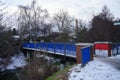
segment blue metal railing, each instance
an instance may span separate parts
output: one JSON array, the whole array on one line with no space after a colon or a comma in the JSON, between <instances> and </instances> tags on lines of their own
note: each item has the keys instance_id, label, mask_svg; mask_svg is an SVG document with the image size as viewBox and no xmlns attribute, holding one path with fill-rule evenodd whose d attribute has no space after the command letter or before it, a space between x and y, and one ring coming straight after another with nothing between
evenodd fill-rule
<instances>
[{"instance_id":1,"label":"blue metal railing","mask_svg":"<svg viewBox=\"0 0 120 80\"><path fill-rule=\"evenodd\" d=\"M112 55L116 55L120 54L120 43L112 43L112 48L111 46L112 50Z\"/></svg>"},{"instance_id":2,"label":"blue metal railing","mask_svg":"<svg viewBox=\"0 0 120 80\"><path fill-rule=\"evenodd\" d=\"M60 43L48 42L44 42L32 43L24 42L22 47L25 49L37 50L50 52L51 53L59 54L63 55L76 57L76 48L75 44L69 43Z\"/></svg>"}]
</instances>

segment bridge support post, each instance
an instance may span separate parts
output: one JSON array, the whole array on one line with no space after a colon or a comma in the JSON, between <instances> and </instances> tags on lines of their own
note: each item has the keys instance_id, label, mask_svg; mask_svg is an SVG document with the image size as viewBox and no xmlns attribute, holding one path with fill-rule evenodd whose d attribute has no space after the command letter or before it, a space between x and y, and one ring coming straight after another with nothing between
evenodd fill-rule
<instances>
[{"instance_id":1,"label":"bridge support post","mask_svg":"<svg viewBox=\"0 0 120 80\"><path fill-rule=\"evenodd\" d=\"M28 55L26 55L27 59L30 59L30 55L28 50L26 54Z\"/></svg>"},{"instance_id":2,"label":"bridge support post","mask_svg":"<svg viewBox=\"0 0 120 80\"><path fill-rule=\"evenodd\" d=\"M63 70L65 66L65 61L63 57L60 61L60 70Z\"/></svg>"},{"instance_id":3,"label":"bridge support post","mask_svg":"<svg viewBox=\"0 0 120 80\"><path fill-rule=\"evenodd\" d=\"M66 44L64 44L64 64L66 67Z\"/></svg>"}]
</instances>

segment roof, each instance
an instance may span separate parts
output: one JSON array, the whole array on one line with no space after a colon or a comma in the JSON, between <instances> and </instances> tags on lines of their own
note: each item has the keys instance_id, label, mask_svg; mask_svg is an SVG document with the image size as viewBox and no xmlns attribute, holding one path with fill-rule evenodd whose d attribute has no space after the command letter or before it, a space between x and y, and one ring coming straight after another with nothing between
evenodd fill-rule
<instances>
[{"instance_id":1,"label":"roof","mask_svg":"<svg viewBox=\"0 0 120 80\"><path fill-rule=\"evenodd\" d=\"M76 43L76 45L80 45L87 46L93 45L93 43Z\"/></svg>"},{"instance_id":2,"label":"roof","mask_svg":"<svg viewBox=\"0 0 120 80\"><path fill-rule=\"evenodd\" d=\"M104 42L94 42L94 44L109 44L113 42L106 42L102 41Z\"/></svg>"}]
</instances>

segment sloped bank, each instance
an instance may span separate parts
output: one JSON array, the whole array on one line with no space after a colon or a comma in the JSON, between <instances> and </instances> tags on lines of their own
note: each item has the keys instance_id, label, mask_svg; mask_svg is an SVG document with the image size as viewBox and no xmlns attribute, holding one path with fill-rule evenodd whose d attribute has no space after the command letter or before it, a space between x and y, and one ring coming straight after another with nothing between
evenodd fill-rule
<instances>
[{"instance_id":1,"label":"sloped bank","mask_svg":"<svg viewBox=\"0 0 120 80\"><path fill-rule=\"evenodd\" d=\"M69 69L73 67L73 65L70 65L68 66L62 70L61 70L50 76L46 79L44 80L68 80L68 74L67 74L69 70Z\"/></svg>"}]
</instances>

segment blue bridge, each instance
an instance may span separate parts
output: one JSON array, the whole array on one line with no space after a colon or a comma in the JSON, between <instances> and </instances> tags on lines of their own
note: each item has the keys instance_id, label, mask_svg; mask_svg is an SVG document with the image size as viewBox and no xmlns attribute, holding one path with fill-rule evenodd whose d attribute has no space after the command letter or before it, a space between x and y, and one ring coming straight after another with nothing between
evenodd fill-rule
<instances>
[{"instance_id":1,"label":"blue bridge","mask_svg":"<svg viewBox=\"0 0 120 80\"><path fill-rule=\"evenodd\" d=\"M85 64L91 60L92 60L93 54L92 50L92 46L85 43L81 43L78 45L71 43L63 43L47 42L36 42L38 43L34 42L30 43L26 42L24 42L22 46L22 48L26 51L25 53L29 52L28 55L29 58L30 54L34 54L33 55L35 54L30 52L35 51L46 53L50 53L49 54L54 56L52 57L56 56L54 57L59 58L62 60L67 61L74 61L74 60L78 62L76 63L78 63L82 62L80 63ZM83 46L84 44L84 48L82 48Z\"/></svg>"},{"instance_id":2,"label":"blue bridge","mask_svg":"<svg viewBox=\"0 0 120 80\"><path fill-rule=\"evenodd\" d=\"M38 51L45 52L58 55L63 55L63 56L76 58L76 45L71 43L62 43L48 42L42 42L34 43L36 42L31 43L25 42L25 44L24 42L22 46L24 50L25 49L29 50Z\"/></svg>"}]
</instances>

